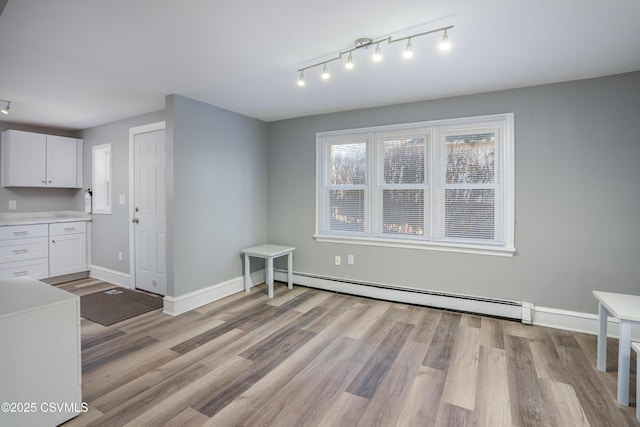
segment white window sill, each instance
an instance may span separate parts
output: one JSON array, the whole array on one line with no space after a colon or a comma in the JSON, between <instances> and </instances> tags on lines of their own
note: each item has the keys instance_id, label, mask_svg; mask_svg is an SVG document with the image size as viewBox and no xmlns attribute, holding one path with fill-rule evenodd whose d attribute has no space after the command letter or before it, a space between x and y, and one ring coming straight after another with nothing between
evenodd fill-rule
<instances>
[{"instance_id":1,"label":"white window sill","mask_svg":"<svg viewBox=\"0 0 640 427\"><path fill-rule=\"evenodd\" d=\"M314 239L319 242L348 244L386 247L395 248L414 249L461 253L498 256L505 257L512 257L516 251L514 247L495 247L465 244L430 242L419 241L413 242L405 240L401 241L394 239L370 238L360 238L351 236L321 235L315 234Z\"/></svg>"}]
</instances>

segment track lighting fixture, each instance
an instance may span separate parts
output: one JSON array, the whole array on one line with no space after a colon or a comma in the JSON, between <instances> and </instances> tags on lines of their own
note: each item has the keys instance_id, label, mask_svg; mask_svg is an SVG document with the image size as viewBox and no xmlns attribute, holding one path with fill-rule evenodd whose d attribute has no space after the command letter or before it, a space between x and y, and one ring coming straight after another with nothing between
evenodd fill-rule
<instances>
[{"instance_id":1,"label":"track lighting fixture","mask_svg":"<svg viewBox=\"0 0 640 427\"><path fill-rule=\"evenodd\" d=\"M6 103L6 106L0 110L1 113L5 114L9 114L10 106L11 102L10 101L0 100L0 102L2 102Z\"/></svg>"},{"instance_id":2,"label":"track lighting fixture","mask_svg":"<svg viewBox=\"0 0 640 427\"><path fill-rule=\"evenodd\" d=\"M348 55L345 65L346 69L353 69L354 65L352 53L357 50L362 49L367 49L371 46L375 45L375 50L372 59L379 62L382 58L380 44L386 41L389 44L407 40L403 54L404 57L409 58L413 57L413 51L411 39L434 33L443 32L440 45L440 49L444 51L450 48L447 30L453 28L453 25L444 27L395 39L390 36L382 37L374 39L368 38L360 38L356 40L354 47L336 52L334 57L298 69L299 74L298 83L299 86L305 86L304 71L309 69L322 66L322 79L329 79L330 76L327 65L328 63L342 59L344 55Z\"/></svg>"}]
</instances>

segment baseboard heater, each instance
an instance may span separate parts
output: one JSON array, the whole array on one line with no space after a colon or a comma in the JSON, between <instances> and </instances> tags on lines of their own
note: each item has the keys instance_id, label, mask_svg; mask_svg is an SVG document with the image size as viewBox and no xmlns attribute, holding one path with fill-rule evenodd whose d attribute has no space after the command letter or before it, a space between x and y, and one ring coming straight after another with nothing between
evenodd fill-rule
<instances>
[{"instance_id":1,"label":"baseboard heater","mask_svg":"<svg viewBox=\"0 0 640 427\"><path fill-rule=\"evenodd\" d=\"M341 293L361 296L390 301L406 303L452 310L519 320L523 323L532 324L533 304L528 302L491 298L406 287L400 287L384 284L356 281L332 277L315 275L306 273L294 272L293 277L294 283L307 287L328 290ZM286 270L275 269L275 280L287 281Z\"/></svg>"}]
</instances>

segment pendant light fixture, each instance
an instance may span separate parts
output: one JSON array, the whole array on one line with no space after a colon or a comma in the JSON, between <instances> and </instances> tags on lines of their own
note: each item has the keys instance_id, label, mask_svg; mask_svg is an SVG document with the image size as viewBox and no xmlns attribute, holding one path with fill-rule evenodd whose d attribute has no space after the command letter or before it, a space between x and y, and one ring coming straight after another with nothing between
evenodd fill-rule
<instances>
[{"instance_id":1,"label":"pendant light fixture","mask_svg":"<svg viewBox=\"0 0 640 427\"><path fill-rule=\"evenodd\" d=\"M298 69L299 74L298 85L305 86L304 71L309 69L322 66L322 79L329 79L329 74L327 64L331 62L341 60L343 56L349 54L345 63L345 68L350 70L354 68L353 52L360 49L366 49L375 44L375 50L372 59L377 62L382 60L380 44L386 41L389 44L407 40L403 54L404 58L411 58L413 55L412 39L430 34L443 32L440 45L440 50L445 51L450 48L449 40L447 31L454 27L452 25L428 31L410 35L400 38L394 39L390 36L382 37L376 39L366 38L360 38L356 40L354 47L345 50L339 51L332 58Z\"/></svg>"}]
</instances>

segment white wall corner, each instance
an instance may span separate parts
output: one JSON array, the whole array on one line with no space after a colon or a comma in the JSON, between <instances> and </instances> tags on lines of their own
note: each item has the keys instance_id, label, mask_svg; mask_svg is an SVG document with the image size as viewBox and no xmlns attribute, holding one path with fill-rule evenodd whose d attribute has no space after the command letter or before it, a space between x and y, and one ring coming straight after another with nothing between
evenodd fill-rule
<instances>
[{"instance_id":1,"label":"white wall corner","mask_svg":"<svg viewBox=\"0 0 640 427\"><path fill-rule=\"evenodd\" d=\"M206 288L202 289L183 295L177 297L165 296L163 300L164 309L163 312L170 315L175 316L230 295L237 292L244 290L244 282L243 277L238 277L228 281L212 285ZM89 276L95 279L102 280L129 289L133 289L133 284L129 274L109 269L101 266L91 265L89 269ZM265 282L265 270L259 270L251 274L252 287Z\"/></svg>"},{"instance_id":2,"label":"white wall corner","mask_svg":"<svg viewBox=\"0 0 640 427\"><path fill-rule=\"evenodd\" d=\"M173 316L176 316L231 295L238 292L244 291L244 277L240 276L217 284L182 295L175 297L169 296L165 296L163 300L163 313ZM264 269L251 274L252 287L264 282Z\"/></svg>"},{"instance_id":3,"label":"white wall corner","mask_svg":"<svg viewBox=\"0 0 640 427\"><path fill-rule=\"evenodd\" d=\"M129 274L113 270L107 268L94 265L90 265L89 270L89 276L92 278L115 284L116 285L130 289L132 288L131 280L131 276Z\"/></svg>"}]
</instances>

